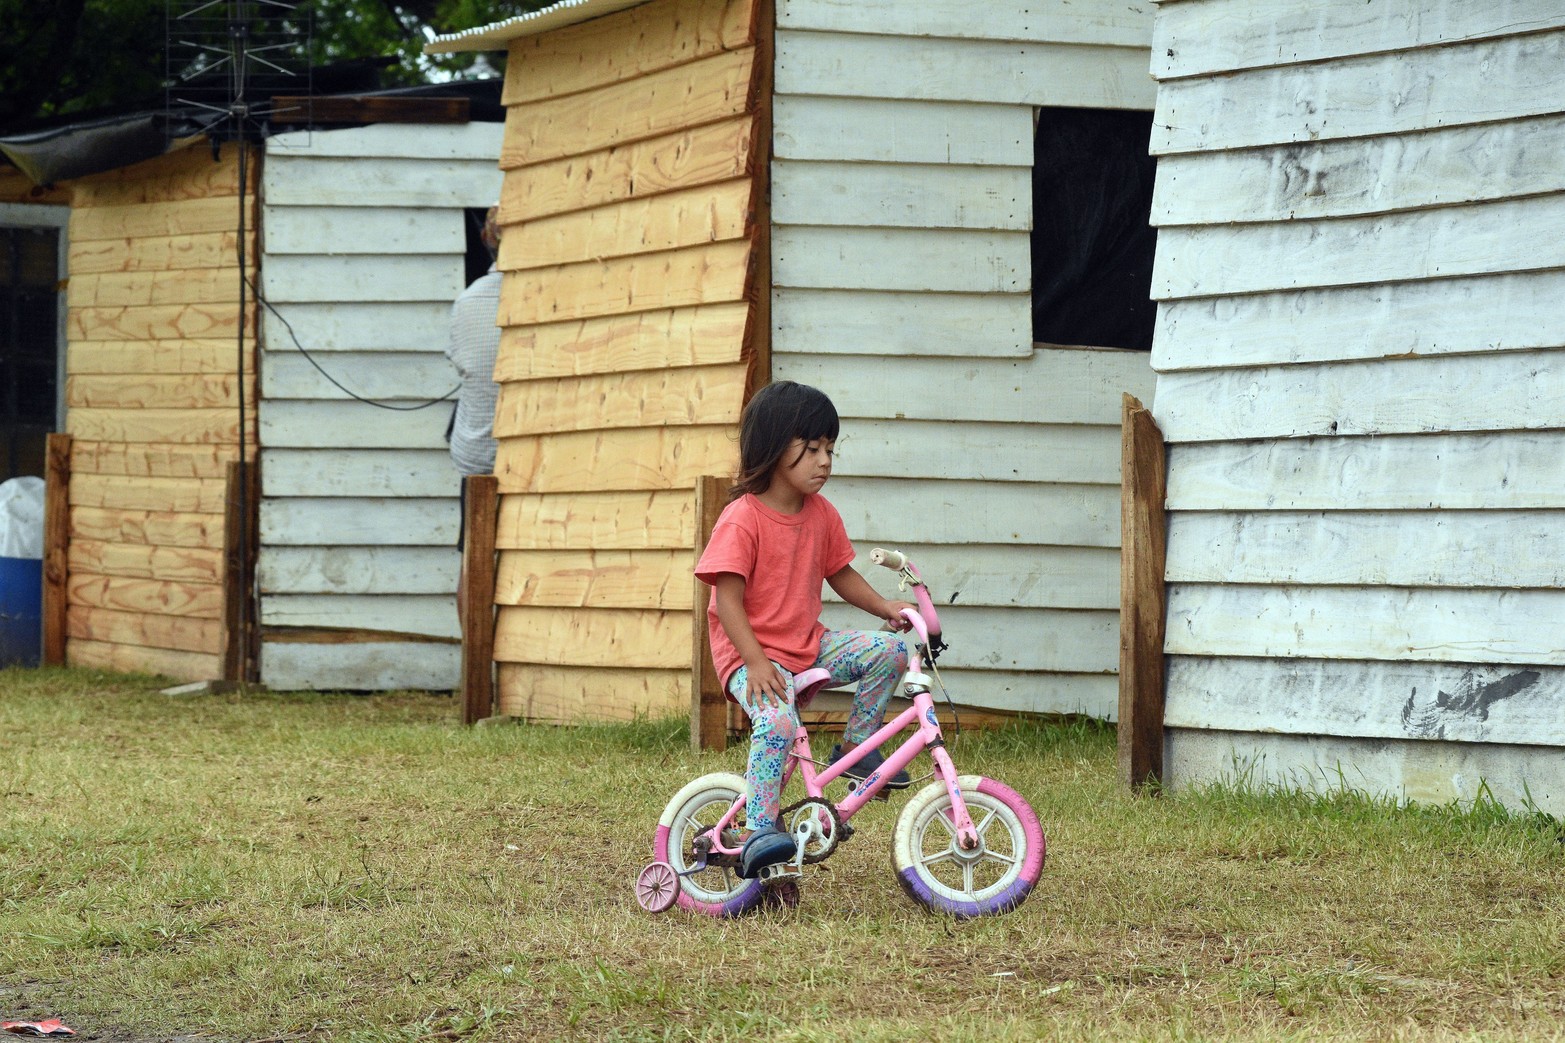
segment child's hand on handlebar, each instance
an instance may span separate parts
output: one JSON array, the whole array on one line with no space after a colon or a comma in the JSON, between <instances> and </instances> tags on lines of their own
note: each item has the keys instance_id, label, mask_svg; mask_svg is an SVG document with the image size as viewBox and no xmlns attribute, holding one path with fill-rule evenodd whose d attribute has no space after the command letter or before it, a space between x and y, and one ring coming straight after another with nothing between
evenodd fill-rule
<instances>
[{"instance_id":1,"label":"child's hand on handlebar","mask_svg":"<svg viewBox=\"0 0 1565 1043\"><path fill-rule=\"evenodd\" d=\"M906 617L902 615L902 610L911 610L917 613L918 609L916 604L904 601L887 600L882 614L888 627L892 630L898 632L907 631L911 625Z\"/></svg>"}]
</instances>

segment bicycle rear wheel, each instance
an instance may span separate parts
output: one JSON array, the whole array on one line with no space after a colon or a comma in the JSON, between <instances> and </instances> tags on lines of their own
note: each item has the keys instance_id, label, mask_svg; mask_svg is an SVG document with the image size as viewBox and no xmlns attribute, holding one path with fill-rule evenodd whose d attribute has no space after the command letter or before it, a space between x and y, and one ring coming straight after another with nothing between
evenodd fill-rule
<instances>
[{"instance_id":1,"label":"bicycle rear wheel","mask_svg":"<svg viewBox=\"0 0 1565 1043\"><path fill-rule=\"evenodd\" d=\"M998 914L1019 907L1039 879L1046 855L1046 840L1034 811L1019 794L999 782L980 776L961 776L957 782L981 843L971 852L960 849L952 816L952 801L943 781L934 783L919 791L904 807L897 820L893 843L893 865L903 889L916 903L963 918Z\"/></svg>"},{"instance_id":2,"label":"bicycle rear wheel","mask_svg":"<svg viewBox=\"0 0 1565 1043\"><path fill-rule=\"evenodd\" d=\"M763 888L759 881L740 878L734 868L711 866L700 872L685 875L698 861L693 847L696 839L716 825L745 791L744 777L731 773L714 773L692 780L671 799L660 818L654 841L654 859L668 863L679 874L680 888L677 904L684 909L716 917L736 916L756 906L763 899Z\"/></svg>"}]
</instances>

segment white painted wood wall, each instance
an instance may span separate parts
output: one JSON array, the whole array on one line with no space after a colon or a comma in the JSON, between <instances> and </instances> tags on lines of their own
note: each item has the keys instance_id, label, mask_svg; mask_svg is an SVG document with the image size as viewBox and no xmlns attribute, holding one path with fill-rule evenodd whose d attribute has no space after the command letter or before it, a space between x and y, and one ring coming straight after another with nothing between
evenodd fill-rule
<instances>
[{"instance_id":1,"label":"white painted wood wall","mask_svg":"<svg viewBox=\"0 0 1565 1043\"><path fill-rule=\"evenodd\" d=\"M453 688L459 681L460 647L455 602L458 567L458 479L443 437L453 407L448 401L410 412L406 407L445 395L457 386L456 373L445 358L451 303L464 287L465 208L488 207L499 199L501 123L475 123L458 126L376 125L344 130L288 133L268 139L262 178L262 294L275 310L263 309L260 420L262 494L257 575L262 626L385 631L387 640L333 645L263 640L260 679L273 689ZM354 393L404 410L395 411L357 402L336 387L295 347L294 336L324 370Z\"/></svg>"},{"instance_id":2,"label":"white painted wood wall","mask_svg":"<svg viewBox=\"0 0 1565 1043\"><path fill-rule=\"evenodd\" d=\"M1565 8L1548 0L1393 0L1367 5L1360 0L1162 0L1154 32L1157 264L1156 415L1170 444L1167 771L1174 787L1235 775L1319 787L1347 786L1427 801L1473 800L1483 787L1505 802L1565 812L1565 725L1558 711L1565 682L1565 370L1554 353L1565 343L1565 76Z\"/></svg>"},{"instance_id":3,"label":"white painted wood wall","mask_svg":"<svg viewBox=\"0 0 1565 1043\"><path fill-rule=\"evenodd\" d=\"M1036 348L1032 342L1030 253L1034 108L1040 106L1149 110L1155 93L1147 66L1152 12L1145 0L1095 3L945 0L778 0L772 177L773 376L818 385L831 395L844 419L836 473L827 494L843 513L864 574L888 595L895 587L866 558L873 545L899 546L920 563L940 602L950 645L942 673L958 702L986 707L1113 716L1117 700L1120 395L1127 390L1150 402L1153 376L1145 352ZM828 607L827 625L864 625L863 614L840 605Z\"/></svg>"}]
</instances>

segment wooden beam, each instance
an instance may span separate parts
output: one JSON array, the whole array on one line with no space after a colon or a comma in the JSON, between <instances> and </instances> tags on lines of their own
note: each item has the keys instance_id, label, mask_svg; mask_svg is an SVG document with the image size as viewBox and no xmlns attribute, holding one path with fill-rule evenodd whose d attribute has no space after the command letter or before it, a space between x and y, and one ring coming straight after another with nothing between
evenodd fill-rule
<instances>
[{"instance_id":1,"label":"wooden beam","mask_svg":"<svg viewBox=\"0 0 1565 1043\"><path fill-rule=\"evenodd\" d=\"M273 122L288 125L313 124L415 123L420 124L462 124L470 121L470 99L463 97L437 98L422 98L366 96L318 97L272 96Z\"/></svg>"},{"instance_id":2,"label":"wooden beam","mask_svg":"<svg viewBox=\"0 0 1565 1043\"><path fill-rule=\"evenodd\" d=\"M46 453L42 621L43 640L42 663L47 666L64 666L66 651L68 554L70 537L69 487L72 436L65 434L52 433L47 436Z\"/></svg>"},{"instance_id":3,"label":"wooden beam","mask_svg":"<svg viewBox=\"0 0 1565 1043\"><path fill-rule=\"evenodd\" d=\"M222 571L224 638L222 646L222 679L235 681L255 680L257 676L256 627L250 597L257 538L255 506L258 490L253 464L234 461L228 463L225 485L224 546Z\"/></svg>"},{"instance_id":4,"label":"wooden beam","mask_svg":"<svg viewBox=\"0 0 1565 1043\"><path fill-rule=\"evenodd\" d=\"M464 527L459 606L461 616L463 724L471 724L492 716L495 693L494 676L496 562L496 539L498 519L498 479L492 475L473 475L465 478Z\"/></svg>"},{"instance_id":5,"label":"wooden beam","mask_svg":"<svg viewBox=\"0 0 1565 1043\"><path fill-rule=\"evenodd\" d=\"M691 617L692 651L691 676L691 709L690 730L692 751L725 750L727 741L728 721L727 699L712 659L708 627L707 612L710 596L707 584L692 576L693 594ZM727 501L727 480L705 475L697 481L695 492L697 527L694 545L695 561L703 553L720 514Z\"/></svg>"},{"instance_id":6,"label":"wooden beam","mask_svg":"<svg viewBox=\"0 0 1565 1043\"><path fill-rule=\"evenodd\" d=\"M1166 614L1165 568L1166 554L1166 451L1163 437L1150 412L1133 395L1123 395L1122 433L1121 588L1118 731L1118 772L1120 781L1134 791L1161 778L1163 770L1163 727L1165 684L1164 646Z\"/></svg>"}]
</instances>

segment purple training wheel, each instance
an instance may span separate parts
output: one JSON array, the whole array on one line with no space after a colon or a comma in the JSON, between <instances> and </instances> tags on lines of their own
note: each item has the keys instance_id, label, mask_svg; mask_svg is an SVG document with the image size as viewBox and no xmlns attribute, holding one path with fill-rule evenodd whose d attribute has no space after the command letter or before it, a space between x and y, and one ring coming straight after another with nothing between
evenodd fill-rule
<instances>
[{"instance_id":1,"label":"purple training wheel","mask_svg":"<svg viewBox=\"0 0 1565 1043\"><path fill-rule=\"evenodd\" d=\"M671 865L662 861L654 861L643 868L636 878L635 889L638 904L645 910L652 913L661 913L672 907L678 898L680 888L677 874Z\"/></svg>"}]
</instances>

